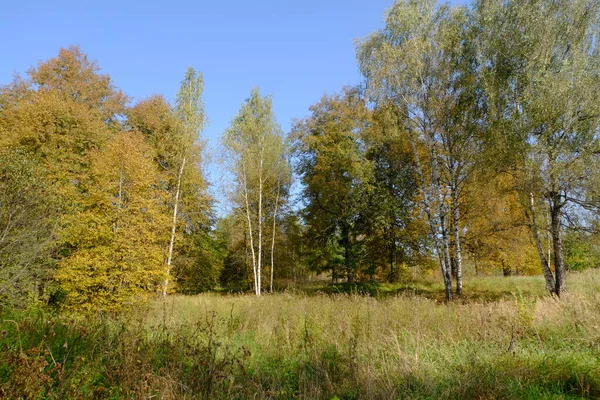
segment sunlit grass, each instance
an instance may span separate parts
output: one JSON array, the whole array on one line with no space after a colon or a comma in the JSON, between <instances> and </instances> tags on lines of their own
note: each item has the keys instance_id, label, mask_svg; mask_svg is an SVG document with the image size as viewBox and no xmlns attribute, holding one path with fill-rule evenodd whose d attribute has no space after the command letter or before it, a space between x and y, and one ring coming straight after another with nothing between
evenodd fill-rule
<instances>
[{"instance_id":1,"label":"sunlit grass","mask_svg":"<svg viewBox=\"0 0 600 400\"><path fill-rule=\"evenodd\" d=\"M543 281L537 277L481 277L465 279L465 297L448 305L436 297L443 288L434 282L419 282L421 294L398 289L401 285L381 285L377 295L286 292L263 296L208 294L193 296L174 296L152 302L147 309L125 317L83 323L37 313L8 317L20 320L18 333L13 323L2 324L8 335L1 343L4 359L0 364L0 398L37 385L40 398L185 398L255 398L352 399L429 398L433 399L530 398L599 398L600 392L600 270L569 275L570 293L560 300L545 295ZM30 370L34 362L48 363L40 370ZM19 344L23 346L24 358L9 356L19 353ZM28 372L29 381L14 374Z\"/></svg>"}]
</instances>

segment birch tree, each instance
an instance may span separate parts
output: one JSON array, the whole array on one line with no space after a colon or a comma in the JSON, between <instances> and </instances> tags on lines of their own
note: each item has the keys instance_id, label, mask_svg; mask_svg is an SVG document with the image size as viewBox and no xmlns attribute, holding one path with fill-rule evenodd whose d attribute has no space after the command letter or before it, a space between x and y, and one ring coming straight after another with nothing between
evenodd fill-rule
<instances>
[{"instance_id":1,"label":"birch tree","mask_svg":"<svg viewBox=\"0 0 600 400\"><path fill-rule=\"evenodd\" d=\"M204 127L206 121L203 101L201 97L203 92L203 77L200 73L189 67L181 84L177 97L174 112L176 119L175 132L169 143L165 158L160 161L173 178L170 185L170 190L172 194L172 204L173 210L170 237L167 258L166 275L162 290L163 298L167 295L173 264L173 258L179 214L182 201L182 185L187 170L193 170L198 167L200 149L197 145L200 132Z\"/></svg>"},{"instance_id":2,"label":"birch tree","mask_svg":"<svg viewBox=\"0 0 600 400\"><path fill-rule=\"evenodd\" d=\"M230 168L235 177L236 184L233 200L244 215L251 256L255 295L260 296L262 291L262 284L265 224L269 215L268 204L279 207L280 199L277 195L277 187L283 183L281 172L283 153L284 149L282 132L275 118L272 108L272 101L270 97L262 97L258 89L253 89L249 98L243 103L241 108L224 134L223 141L231 156L232 161ZM269 195L275 195L275 201L269 201ZM277 212L271 212L271 217L276 218ZM272 250L274 246L272 241Z\"/></svg>"},{"instance_id":3,"label":"birch tree","mask_svg":"<svg viewBox=\"0 0 600 400\"><path fill-rule=\"evenodd\" d=\"M462 292L460 257L460 246L458 205L461 186L468 172L466 159L461 158L457 139L469 134L467 121L459 121L457 116L470 95L463 84L470 79L469 54L465 46L464 27L466 19L466 10L437 4L435 0L415 1L397 1L389 11L384 29L371 35L358 45L358 56L361 69L367 80L368 92L375 101L392 101L403 114L405 127L411 142L419 184L422 209L429 222L431 235L445 285L447 299L452 300L451 247L452 224L456 228L454 232L454 253L458 262L456 270L457 292ZM454 116L454 124L448 124L450 116Z\"/></svg>"},{"instance_id":4,"label":"birch tree","mask_svg":"<svg viewBox=\"0 0 600 400\"><path fill-rule=\"evenodd\" d=\"M511 154L510 162L526 178L519 187L522 201L538 251L548 290L559 296L567 290L562 239L565 222L587 210L598 210L597 196L590 196L589 189L597 173L600 118L600 82L597 75L600 68L599 38L600 16L600 0L515 1L490 0L476 2L476 14L481 30L479 41L483 80L489 106L489 124L497 129L495 140L506 153ZM547 218L552 242L552 255L547 257L542 244L542 231Z\"/></svg>"}]
</instances>

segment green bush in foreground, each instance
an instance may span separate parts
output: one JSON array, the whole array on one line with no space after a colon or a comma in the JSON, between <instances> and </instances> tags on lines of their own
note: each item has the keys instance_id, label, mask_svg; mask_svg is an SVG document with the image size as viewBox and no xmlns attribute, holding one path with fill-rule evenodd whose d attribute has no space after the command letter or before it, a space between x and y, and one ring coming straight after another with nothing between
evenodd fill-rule
<instances>
[{"instance_id":1,"label":"green bush in foreground","mask_svg":"<svg viewBox=\"0 0 600 400\"><path fill-rule=\"evenodd\" d=\"M320 295L280 294L262 297L205 295L171 297L135 314L116 317L74 318L38 309L23 311L3 310L1 316L0 357L0 398L24 399L155 398L169 399L218 398L384 399L399 398L422 399L536 399L599 398L600 391L600 295L589 289L599 284L600 274L594 270L571 277L572 294L561 300L518 292L511 298L490 302L475 301L446 305L430 299L405 295L378 299L356 295Z\"/></svg>"}]
</instances>

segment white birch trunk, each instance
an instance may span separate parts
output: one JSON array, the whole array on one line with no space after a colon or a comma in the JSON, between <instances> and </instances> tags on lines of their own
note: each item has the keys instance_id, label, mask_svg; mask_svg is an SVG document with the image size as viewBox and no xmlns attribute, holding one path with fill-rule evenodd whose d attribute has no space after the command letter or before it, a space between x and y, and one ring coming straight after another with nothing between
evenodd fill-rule
<instances>
[{"instance_id":1,"label":"white birch trunk","mask_svg":"<svg viewBox=\"0 0 600 400\"><path fill-rule=\"evenodd\" d=\"M460 238L460 232L459 225L460 219L457 189L455 185L452 189L452 209L453 223L454 237L455 247L456 269L456 292L459 296L462 294L462 256Z\"/></svg>"},{"instance_id":2,"label":"white birch trunk","mask_svg":"<svg viewBox=\"0 0 600 400\"><path fill-rule=\"evenodd\" d=\"M167 296L168 287L172 266L172 258L174 246L176 231L177 218L179 202L182 177L186 162L186 158L184 157L181 163L177 178L177 184L175 196L173 217L172 222L170 243L169 247L167 263L166 276L164 281L162 294L163 298Z\"/></svg>"},{"instance_id":3,"label":"white birch trunk","mask_svg":"<svg viewBox=\"0 0 600 400\"><path fill-rule=\"evenodd\" d=\"M435 247L435 251L437 255L445 285L446 293L446 298L449 302L452 298L451 281L450 283L450 287L448 287L448 282L449 266L447 265L446 250L443 241L438 237L439 229L443 230L442 225L441 214L440 214L437 222L432 211L432 207L427 190L424 186L425 184L424 172L422 166L416 143L416 139L411 132L409 135L417 169L417 174L421 184L421 190L423 198L422 202L425 213L426 213L430 228L434 241Z\"/></svg>"},{"instance_id":4,"label":"white birch trunk","mask_svg":"<svg viewBox=\"0 0 600 400\"><path fill-rule=\"evenodd\" d=\"M257 289L258 285L257 274L257 267L253 236L252 227L252 222L250 207L249 202L248 189L248 185L246 171L242 172L244 191L244 196L246 208L246 214L248 226L248 232L249 236L252 259L253 270L254 286L255 293L259 296Z\"/></svg>"},{"instance_id":5,"label":"white birch trunk","mask_svg":"<svg viewBox=\"0 0 600 400\"><path fill-rule=\"evenodd\" d=\"M276 223L278 207L279 198L280 194L280 177L278 177L277 187L277 191L275 204L273 218L273 230L272 234L271 253L271 257L270 280L270 293L273 293L274 266L274 253L275 243Z\"/></svg>"},{"instance_id":6,"label":"white birch trunk","mask_svg":"<svg viewBox=\"0 0 600 400\"><path fill-rule=\"evenodd\" d=\"M262 270L261 272L262 262L262 215L263 181L262 173L263 165L263 153L261 147L261 154L259 174L258 212L258 243L257 266L257 288L256 295L260 297L262 286L261 278Z\"/></svg>"}]
</instances>

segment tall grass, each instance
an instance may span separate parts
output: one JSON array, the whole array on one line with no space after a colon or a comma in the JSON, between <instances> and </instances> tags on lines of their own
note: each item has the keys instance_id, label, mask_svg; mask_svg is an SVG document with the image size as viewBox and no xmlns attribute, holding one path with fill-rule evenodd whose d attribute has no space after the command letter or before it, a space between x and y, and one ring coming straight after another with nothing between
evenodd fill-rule
<instances>
[{"instance_id":1,"label":"tall grass","mask_svg":"<svg viewBox=\"0 0 600 400\"><path fill-rule=\"evenodd\" d=\"M430 298L404 292L398 296L371 297L354 294L322 294L282 293L255 298L249 295L224 296L209 294L194 296L172 296L152 303L149 308L125 317L81 321L37 311L3 316L4 337L0 339L0 396L15 398L211 398L389 399L394 398L469 399L508 398L600 398L600 271L587 271L569 276L571 293L560 300L543 295L543 285L534 278L494 278L473 280L465 285L472 297L447 305Z\"/></svg>"}]
</instances>

